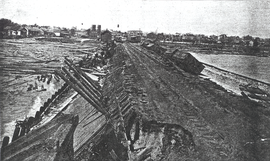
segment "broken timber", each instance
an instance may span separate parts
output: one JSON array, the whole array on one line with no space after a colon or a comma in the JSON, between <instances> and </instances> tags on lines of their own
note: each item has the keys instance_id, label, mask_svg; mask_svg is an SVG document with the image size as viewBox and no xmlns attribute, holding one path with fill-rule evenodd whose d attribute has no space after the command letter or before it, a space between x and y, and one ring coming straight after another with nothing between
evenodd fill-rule
<instances>
[{"instance_id":1,"label":"broken timber","mask_svg":"<svg viewBox=\"0 0 270 161\"><path fill-rule=\"evenodd\" d=\"M23 136L15 141L6 146L4 150L2 150L1 155L1 159L5 161L24 160L32 161L41 160L45 161L62 160L73 160L74 156L73 148L73 135L76 128L78 124L79 117L76 115L64 114L66 115L60 115L56 118L49 122L47 124L32 131L27 135Z\"/></svg>"},{"instance_id":2,"label":"broken timber","mask_svg":"<svg viewBox=\"0 0 270 161\"><path fill-rule=\"evenodd\" d=\"M64 67L62 67L62 71L56 71L54 72L58 75L76 91L93 106L96 110L100 112L107 117L108 116L108 112L106 111L104 106L101 100L102 98L102 96L99 90L97 89L99 89L93 80L87 76L84 72L77 68L75 66L71 61L66 58L65 62L70 68L74 73L75 74L72 73Z\"/></svg>"}]
</instances>

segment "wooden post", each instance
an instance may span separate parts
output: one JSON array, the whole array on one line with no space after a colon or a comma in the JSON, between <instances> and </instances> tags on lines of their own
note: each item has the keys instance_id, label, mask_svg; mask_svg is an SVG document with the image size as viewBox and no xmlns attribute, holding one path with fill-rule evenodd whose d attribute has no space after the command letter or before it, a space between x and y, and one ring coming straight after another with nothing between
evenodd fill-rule
<instances>
[{"instance_id":1,"label":"wooden post","mask_svg":"<svg viewBox=\"0 0 270 161\"><path fill-rule=\"evenodd\" d=\"M18 139L19 137L20 129L21 131L20 127L15 127L15 129L13 135L12 142Z\"/></svg>"},{"instance_id":2,"label":"wooden post","mask_svg":"<svg viewBox=\"0 0 270 161\"><path fill-rule=\"evenodd\" d=\"M19 137L24 136L26 132L26 127L23 125L21 128L20 134Z\"/></svg>"},{"instance_id":3,"label":"wooden post","mask_svg":"<svg viewBox=\"0 0 270 161\"><path fill-rule=\"evenodd\" d=\"M7 136L6 135L3 139L2 145L1 149L3 150L5 146L7 146L9 143L9 137Z\"/></svg>"},{"instance_id":4,"label":"wooden post","mask_svg":"<svg viewBox=\"0 0 270 161\"><path fill-rule=\"evenodd\" d=\"M5 158L4 157L3 153L4 153L5 148L9 143L9 139L11 139L7 136L6 135L3 139L2 145L1 148L1 159Z\"/></svg>"}]
</instances>

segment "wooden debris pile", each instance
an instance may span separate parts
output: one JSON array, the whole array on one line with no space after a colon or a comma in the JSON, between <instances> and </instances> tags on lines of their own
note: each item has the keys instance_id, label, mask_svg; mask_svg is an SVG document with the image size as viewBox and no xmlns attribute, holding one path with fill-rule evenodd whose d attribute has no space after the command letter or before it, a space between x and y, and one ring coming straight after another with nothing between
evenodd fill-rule
<instances>
[{"instance_id":1,"label":"wooden debris pile","mask_svg":"<svg viewBox=\"0 0 270 161\"><path fill-rule=\"evenodd\" d=\"M6 144L9 141L6 137L1 149L1 160L5 161L22 160L27 160L31 161L40 160L48 161L57 160L73 160L74 156L73 145L73 134L78 124L78 116L68 115L63 115L58 117L44 126L41 127L32 132L27 135L20 138L8 145Z\"/></svg>"},{"instance_id":2,"label":"wooden debris pile","mask_svg":"<svg viewBox=\"0 0 270 161\"><path fill-rule=\"evenodd\" d=\"M97 50L94 54L92 53L86 53L87 55L79 62L79 66L84 68L99 67L97 66L101 67L107 64L109 58L111 58L115 52L115 49L116 45L112 40L112 42L102 46L101 49L102 50Z\"/></svg>"},{"instance_id":3,"label":"wooden debris pile","mask_svg":"<svg viewBox=\"0 0 270 161\"><path fill-rule=\"evenodd\" d=\"M62 69L61 71L59 70L55 72L58 75L67 83L93 106L100 112L105 115L109 114L108 113L102 103L102 96L100 92L99 93L99 88L98 84L91 79L87 74L80 69L76 67L75 66L69 59L65 58L65 63L69 66L70 70L72 70L73 73L64 67L60 68Z\"/></svg>"}]
</instances>

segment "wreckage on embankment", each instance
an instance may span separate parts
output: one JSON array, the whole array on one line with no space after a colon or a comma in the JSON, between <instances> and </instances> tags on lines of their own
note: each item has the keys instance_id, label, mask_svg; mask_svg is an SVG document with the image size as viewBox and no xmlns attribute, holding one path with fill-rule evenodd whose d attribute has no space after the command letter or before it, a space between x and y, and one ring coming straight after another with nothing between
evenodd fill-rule
<instances>
[{"instance_id":1,"label":"wreckage on embankment","mask_svg":"<svg viewBox=\"0 0 270 161\"><path fill-rule=\"evenodd\" d=\"M197 75L199 75L202 71L204 69L204 65L200 62L193 56L188 52L183 51L178 49L176 49L172 51L165 48L159 45L155 42L149 40L144 42L141 45L145 48L160 55L165 58L165 59L170 61L179 67L183 70L190 73Z\"/></svg>"},{"instance_id":2,"label":"wreckage on embankment","mask_svg":"<svg viewBox=\"0 0 270 161\"><path fill-rule=\"evenodd\" d=\"M36 114L34 118L24 120L18 123L17 123L10 145L9 142L9 136L4 138L1 150L1 158L6 161L18 160L19 157L22 160L73 160L80 152L80 150L90 138L98 141L101 136L97 136L100 132L104 132L106 125L106 121L101 104L97 98L99 95L97 83L92 80L88 77L85 77L85 73L81 74L81 70L75 68L74 64L67 59L66 62L70 68L69 70L63 67L61 71L56 71L56 75L62 78L66 82L63 87L52 96L52 98L48 99ZM96 90L94 94L92 90ZM78 79L82 79L79 82Z\"/></svg>"},{"instance_id":3,"label":"wreckage on embankment","mask_svg":"<svg viewBox=\"0 0 270 161\"><path fill-rule=\"evenodd\" d=\"M73 138L74 132L78 123L78 116L68 115L62 115L51 121L45 125L33 131L26 135L20 137L15 140L11 143L7 145L2 146L1 153L1 157L3 161L28 160L33 160L31 161L40 160L48 161L59 160L73 160L74 153L73 148ZM3 144L8 143L4 139Z\"/></svg>"},{"instance_id":4,"label":"wreckage on embankment","mask_svg":"<svg viewBox=\"0 0 270 161\"><path fill-rule=\"evenodd\" d=\"M141 160L149 157L154 152L161 153L160 149L162 141L156 141L157 138L165 136L167 139L173 137L185 140L187 148L192 148L193 144L192 137L189 132L179 125L175 124L160 123L152 120L143 113L137 111L138 106L144 106L148 104L147 97L147 91L143 88L139 88L134 86L135 73L129 73L129 63L125 60L127 55L121 56L121 48L117 47L118 54L110 60L109 69L110 74L106 76L102 73L96 74L106 78L102 89L96 81L92 80L86 72L88 69L80 67L67 58L64 60L67 66L55 71L55 77L59 77L65 82L62 88L57 91L54 95L44 103L36 113L35 117L29 118L23 121L17 123L11 143L10 144L8 136L4 138L1 150L2 159L6 161L16 160L19 158L22 160L81 160L85 159L90 160ZM110 58L114 52L113 49L104 56ZM97 61L99 62L91 61L92 66L99 64L102 60ZM84 61L78 64L89 67L88 63ZM152 146L154 143L157 147ZM153 138L149 139L153 134ZM120 73L127 72L124 74Z\"/></svg>"},{"instance_id":5,"label":"wreckage on embankment","mask_svg":"<svg viewBox=\"0 0 270 161\"><path fill-rule=\"evenodd\" d=\"M54 73L64 80L69 88L70 96L68 106L46 125L42 126L4 147L4 160L11 160L15 157L28 158L34 160L38 159L36 153L42 156L47 155L56 157L40 158L44 160L72 160L103 160L189 160L227 160L238 157L239 153L245 154L245 159L254 154L249 154L249 149L241 146L234 137L243 137L247 140L252 139L254 134L246 134L246 126L254 126L241 118L245 113L254 114L251 107L243 97L233 96L221 87L210 81L199 77L195 74L181 68L171 56L157 56L158 54L128 43L123 43L112 49L110 55L105 72L99 75L104 78L102 87L85 72L92 70L84 67L88 65L88 60L93 64L100 64L89 59L82 62L80 67L68 59L65 60L66 66ZM25 139L32 135L39 139L42 134L41 140L37 139L28 145ZM21 141L25 147L21 153L17 149L13 148ZM29 154L32 145L36 145L37 150ZM58 132L65 128L69 133L62 133L61 137ZM241 111L244 106L244 114L239 112L235 118L234 112ZM52 126L49 136L46 128ZM262 129L267 129L267 125L261 124ZM238 122L231 125L227 120ZM63 121L69 118L76 121ZM235 134L236 129L242 133ZM43 133L34 132L40 129ZM49 140L51 144L45 144ZM163 61L158 61L159 57ZM95 72L100 71L95 68ZM62 151L59 149L67 149ZM169 63L164 63L163 60Z\"/></svg>"},{"instance_id":6,"label":"wreckage on embankment","mask_svg":"<svg viewBox=\"0 0 270 161\"><path fill-rule=\"evenodd\" d=\"M1 159L6 161L17 160L19 159L24 160L73 160L83 153L84 147L89 147L90 142L92 146L101 141L101 136L108 131L107 115L103 105L100 87L97 81L92 79L98 77L96 75L104 76L104 73L97 73L98 69L93 70L89 68L88 73L83 72L79 67L80 66L85 67L84 64L79 62L77 65L66 57L65 61L66 65L61 68L61 70L56 70L53 76L64 82L62 87L53 94L39 109L34 117L29 117L22 121L17 121L12 140L8 136L4 137L1 149ZM92 65L101 65L104 57L110 57L113 53L113 49L108 45L106 45L103 50L99 50L105 55L90 53L92 56L85 60ZM89 74L90 71L93 75Z\"/></svg>"}]
</instances>

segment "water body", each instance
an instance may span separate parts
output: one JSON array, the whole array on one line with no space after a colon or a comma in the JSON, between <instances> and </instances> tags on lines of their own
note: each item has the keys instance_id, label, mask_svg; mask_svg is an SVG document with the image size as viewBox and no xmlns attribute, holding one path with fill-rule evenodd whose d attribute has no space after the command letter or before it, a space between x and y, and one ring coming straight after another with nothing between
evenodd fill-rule
<instances>
[{"instance_id":1,"label":"water body","mask_svg":"<svg viewBox=\"0 0 270 161\"><path fill-rule=\"evenodd\" d=\"M196 53L190 53L200 61L207 64L214 66L215 67L206 66L202 73L203 75L207 76L211 80L222 86L229 91L240 95L241 92L239 88L239 84L251 84L267 91L270 93L270 57L260 57L241 55L227 55L223 54L217 55L212 54L212 55ZM253 79L247 79L247 77L251 78ZM228 70L230 72L224 72Z\"/></svg>"},{"instance_id":2,"label":"water body","mask_svg":"<svg viewBox=\"0 0 270 161\"><path fill-rule=\"evenodd\" d=\"M241 55L228 55L222 54L216 55L212 54L208 55L209 54L192 53L192 55L196 57L199 61L215 66L222 69L226 70L245 76L262 81L268 83L270 83L270 57L260 57Z\"/></svg>"}]
</instances>

